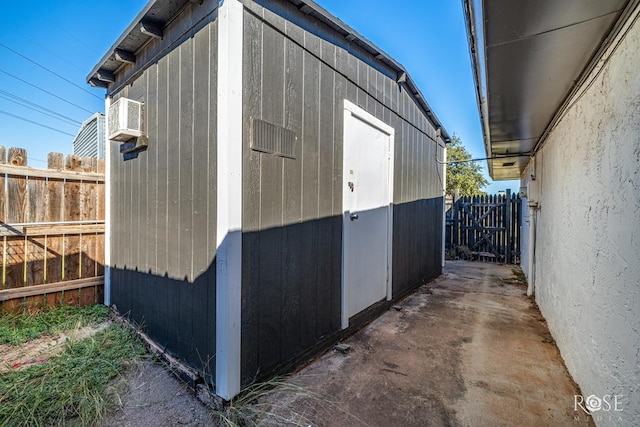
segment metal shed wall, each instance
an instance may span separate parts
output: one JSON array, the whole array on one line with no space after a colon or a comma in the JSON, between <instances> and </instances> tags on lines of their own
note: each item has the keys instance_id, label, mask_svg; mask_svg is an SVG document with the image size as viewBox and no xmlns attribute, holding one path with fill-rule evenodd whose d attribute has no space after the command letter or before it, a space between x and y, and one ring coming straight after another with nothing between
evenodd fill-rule
<instances>
[{"instance_id":1,"label":"metal shed wall","mask_svg":"<svg viewBox=\"0 0 640 427\"><path fill-rule=\"evenodd\" d=\"M95 113L83 122L78 132L72 142L73 154L82 157L95 157L101 159L105 159L105 142L106 138L105 133L105 116L101 113Z\"/></svg>"},{"instance_id":2,"label":"metal shed wall","mask_svg":"<svg viewBox=\"0 0 640 427\"><path fill-rule=\"evenodd\" d=\"M112 302L120 313L127 314L143 326L149 336L194 367L210 375L213 382L216 329L216 207L217 39L218 35L215 9L188 4L167 28L163 39L150 42L137 53L138 60L135 65L128 65L118 73L114 91L109 94L115 100L122 96L145 102L149 147L135 159L125 161L118 150L119 144L111 143L112 220L111 259Z\"/></svg>"},{"instance_id":3,"label":"metal shed wall","mask_svg":"<svg viewBox=\"0 0 640 427\"><path fill-rule=\"evenodd\" d=\"M394 223L393 228L393 297L400 297L424 281L434 278L441 273L442 216L443 208L441 165L436 162L436 157L442 160L444 143L413 97L397 84L395 71L286 2L246 0L244 13L243 202L242 321L242 380L244 384L279 367L313 348L318 342L340 330L341 300L343 99L355 103L395 129ZM250 149L251 118L264 120L294 130L298 136L295 159L282 158Z\"/></svg>"}]
</instances>

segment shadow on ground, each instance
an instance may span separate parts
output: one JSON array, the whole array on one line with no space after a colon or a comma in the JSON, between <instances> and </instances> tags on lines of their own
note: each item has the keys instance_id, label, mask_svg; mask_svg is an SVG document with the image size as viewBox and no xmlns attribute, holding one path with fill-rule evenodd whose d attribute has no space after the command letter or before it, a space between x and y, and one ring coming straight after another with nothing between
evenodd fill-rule
<instances>
[{"instance_id":1,"label":"shadow on ground","mask_svg":"<svg viewBox=\"0 0 640 427\"><path fill-rule=\"evenodd\" d=\"M348 426L541 426L593 425L591 419L573 410L574 397L579 391L566 369L545 322L533 301L526 297L526 284L511 266L452 260L444 270L444 274L433 282L420 288L396 306L344 342L351 348L344 353L332 350L318 358L289 379L290 386L281 387L250 401L248 411L262 418L259 425ZM211 413L165 370L157 365L150 364L128 379L130 392L123 396L123 408L107 417L101 425L137 426L142 425L212 425Z\"/></svg>"},{"instance_id":2,"label":"shadow on ground","mask_svg":"<svg viewBox=\"0 0 640 427\"><path fill-rule=\"evenodd\" d=\"M448 263L443 275L435 281L420 288L400 304L345 341L351 347L348 353L328 352L292 377L291 381L323 399L311 398L303 393L279 393L274 395L283 417L303 416L317 426L426 426L484 426L593 425L591 419L573 409L574 396L580 392L566 369L545 322L533 301L526 297L526 287L510 266L474 262L454 261Z\"/></svg>"}]
</instances>

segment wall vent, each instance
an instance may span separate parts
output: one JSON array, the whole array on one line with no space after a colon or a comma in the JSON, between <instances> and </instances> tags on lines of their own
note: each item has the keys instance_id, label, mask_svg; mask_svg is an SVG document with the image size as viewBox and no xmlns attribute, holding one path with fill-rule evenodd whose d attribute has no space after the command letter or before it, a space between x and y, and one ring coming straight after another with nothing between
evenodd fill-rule
<instances>
[{"instance_id":1,"label":"wall vent","mask_svg":"<svg viewBox=\"0 0 640 427\"><path fill-rule=\"evenodd\" d=\"M297 135L294 131L259 119L252 119L251 149L265 153L274 154L281 157L295 159Z\"/></svg>"}]
</instances>

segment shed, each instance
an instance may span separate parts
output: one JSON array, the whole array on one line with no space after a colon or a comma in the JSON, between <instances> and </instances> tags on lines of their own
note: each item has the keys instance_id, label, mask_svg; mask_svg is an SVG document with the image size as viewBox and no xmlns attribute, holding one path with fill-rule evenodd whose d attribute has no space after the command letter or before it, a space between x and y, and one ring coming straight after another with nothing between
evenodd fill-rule
<instances>
[{"instance_id":1,"label":"shed","mask_svg":"<svg viewBox=\"0 0 640 427\"><path fill-rule=\"evenodd\" d=\"M443 221L447 133L403 66L312 1L288 0L238 0L212 1L151 0L86 78L91 84L107 88L106 107L110 138L107 160L108 206L106 302L139 323L154 341L203 375L223 399L233 398L246 384L302 362L380 313L396 300L440 274L443 261Z\"/></svg>"}]
</instances>

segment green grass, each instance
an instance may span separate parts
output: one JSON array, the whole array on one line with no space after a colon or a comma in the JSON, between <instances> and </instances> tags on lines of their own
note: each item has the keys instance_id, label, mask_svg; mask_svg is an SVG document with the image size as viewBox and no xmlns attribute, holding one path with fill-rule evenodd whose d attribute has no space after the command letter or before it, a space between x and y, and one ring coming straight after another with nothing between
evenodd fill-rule
<instances>
[{"instance_id":1,"label":"green grass","mask_svg":"<svg viewBox=\"0 0 640 427\"><path fill-rule=\"evenodd\" d=\"M263 382L255 383L245 388L242 392L223 407L211 407L217 425L225 427L236 427L281 426L304 427L316 425L316 420L323 420L325 425L339 424L358 425L368 425L363 421L346 411L327 397L304 386L296 384L285 377L276 377Z\"/></svg>"},{"instance_id":2,"label":"green grass","mask_svg":"<svg viewBox=\"0 0 640 427\"><path fill-rule=\"evenodd\" d=\"M45 309L38 313L34 314L23 313L13 314L5 314L0 317L0 344L18 345L29 340L41 337L42 336L54 334L63 330L72 329L78 326L84 326L99 323L108 319L108 309L101 305L95 305L86 307L66 306Z\"/></svg>"},{"instance_id":3,"label":"green grass","mask_svg":"<svg viewBox=\"0 0 640 427\"><path fill-rule=\"evenodd\" d=\"M513 280L519 284L526 286L527 285L527 281L526 277L520 267L512 267L511 270L514 277L514 279Z\"/></svg>"},{"instance_id":4,"label":"green grass","mask_svg":"<svg viewBox=\"0 0 640 427\"><path fill-rule=\"evenodd\" d=\"M104 330L91 337L75 342L68 342L63 352L59 355L40 365L35 365L23 370L10 372L0 375L0 427L65 425L88 425L103 417L111 403L107 389L109 382L123 372L130 361L144 353L144 348L133 336L129 330L117 324L111 324Z\"/></svg>"},{"instance_id":5,"label":"green grass","mask_svg":"<svg viewBox=\"0 0 640 427\"><path fill-rule=\"evenodd\" d=\"M278 411L277 404L267 399L278 388L280 392L300 394L316 397L315 393L309 391L300 386L290 383L284 378L274 378L267 381L253 384L247 387L240 395L236 397L223 408L217 408L213 412L218 424L225 427L238 427L243 426L256 427L267 419L274 419L283 425L305 426L312 425L311 420L297 414L285 413L284 415Z\"/></svg>"}]
</instances>

